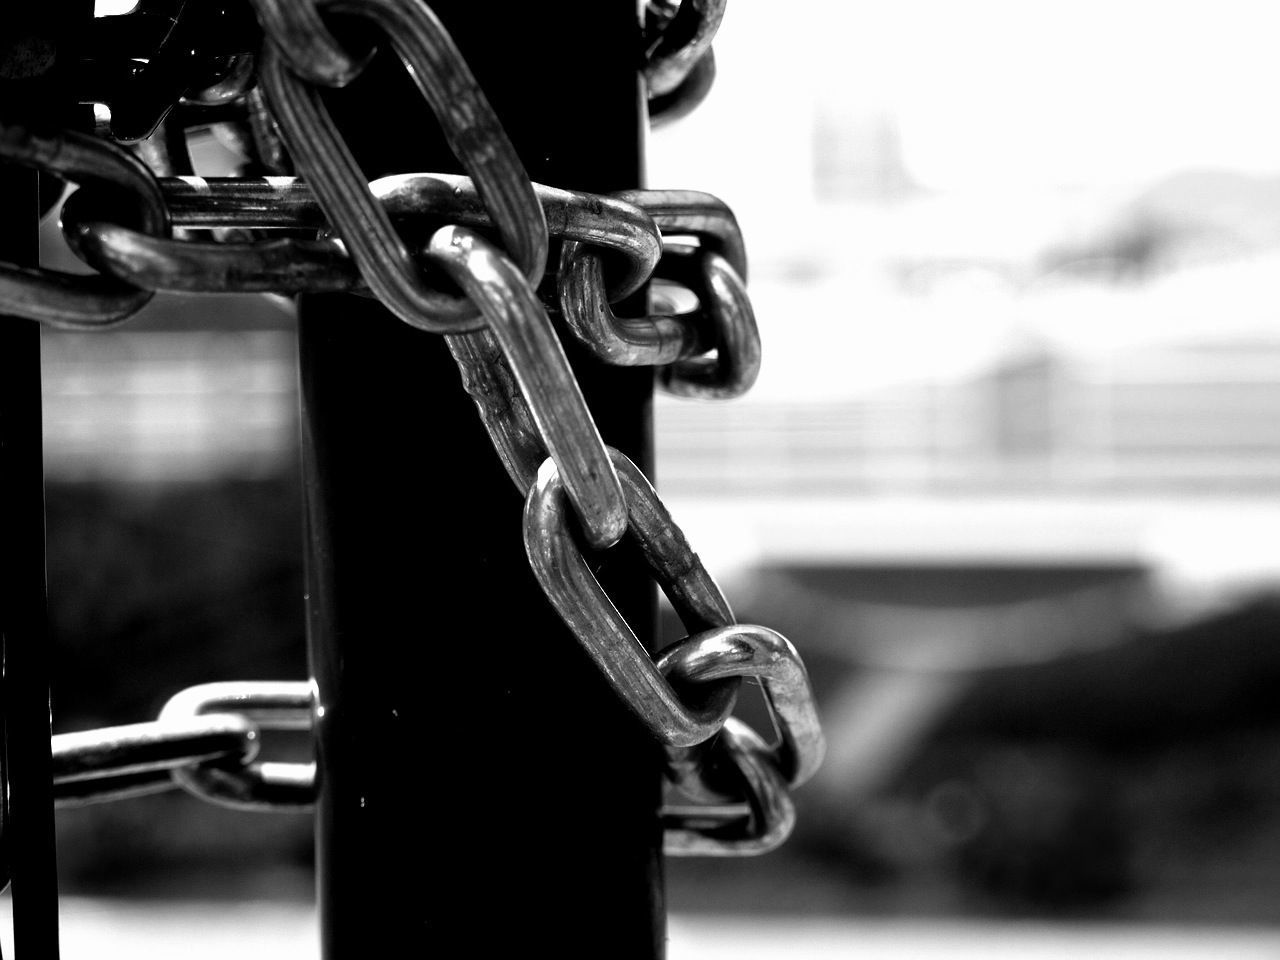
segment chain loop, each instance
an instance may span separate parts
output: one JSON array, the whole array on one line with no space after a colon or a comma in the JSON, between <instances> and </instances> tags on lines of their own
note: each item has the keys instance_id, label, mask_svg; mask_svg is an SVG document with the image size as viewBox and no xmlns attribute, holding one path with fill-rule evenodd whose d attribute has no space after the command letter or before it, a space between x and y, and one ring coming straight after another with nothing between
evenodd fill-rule
<instances>
[{"instance_id":1,"label":"chain loop","mask_svg":"<svg viewBox=\"0 0 1280 960\"><path fill-rule=\"evenodd\" d=\"M617 197L569 190L533 183L532 188L543 213L549 235L567 242L587 243L606 252L609 300L617 300L633 294L650 278L663 253L661 228L639 203ZM442 225L453 224L487 230L496 225L480 196L474 179L464 176L432 173L389 176L373 181L369 188L395 222L424 220Z\"/></svg>"},{"instance_id":2,"label":"chain loop","mask_svg":"<svg viewBox=\"0 0 1280 960\"><path fill-rule=\"evenodd\" d=\"M706 98L713 86L716 76L716 66L714 50L708 48L706 52L680 84L669 94L648 97L649 118L651 126L658 129L684 117L695 110Z\"/></svg>"},{"instance_id":3,"label":"chain loop","mask_svg":"<svg viewBox=\"0 0 1280 960\"><path fill-rule=\"evenodd\" d=\"M538 469L547 457L539 432L499 343L490 331L482 330L467 334L445 335L444 339L458 367L463 387L472 399L496 453L518 491L525 494L536 479Z\"/></svg>"},{"instance_id":4,"label":"chain loop","mask_svg":"<svg viewBox=\"0 0 1280 960\"><path fill-rule=\"evenodd\" d=\"M314 800L315 764L256 761L228 766L179 767L170 772L174 782L195 795L210 802L235 809L292 812L309 809ZM310 683L297 681L232 681L206 684L185 689L170 699L161 710L159 721L182 720L212 714L235 712L254 722L261 730L310 730L312 721L312 696Z\"/></svg>"},{"instance_id":5,"label":"chain loop","mask_svg":"<svg viewBox=\"0 0 1280 960\"><path fill-rule=\"evenodd\" d=\"M697 240L700 246L709 248L725 257L745 282L748 276L748 266L744 240L734 213L723 201L711 194L699 191L664 189L659 190L631 189L616 192L613 196L638 207L653 218L666 241L675 237L691 237Z\"/></svg>"},{"instance_id":6,"label":"chain loop","mask_svg":"<svg viewBox=\"0 0 1280 960\"><path fill-rule=\"evenodd\" d=\"M525 502L524 529L526 552L539 583L569 629L626 704L656 737L671 746L690 746L705 741L719 730L734 705L739 681L731 678L697 687L698 699L692 704L686 703L661 673L597 581L573 535L564 506L564 479L550 460L542 466ZM625 454L609 448L625 493L630 530L661 587L690 633L731 624L734 620L730 606L643 474Z\"/></svg>"},{"instance_id":7,"label":"chain loop","mask_svg":"<svg viewBox=\"0 0 1280 960\"><path fill-rule=\"evenodd\" d=\"M285 238L247 242L224 242L181 240L158 237L114 224L96 222L84 223L70 200L64 209L63 228L75 253L99 271L150 291L201 293L304 293L348 292L357 289L362 281L356 267L338 241Z\"/></svg>"},{"instance_id":8,"label":"chain loop","mask_svg":"<svg viewBox=\"0 0 1280 960\"><path fill-rule=\"evenodd\" d=\"M317 3L312 0L252 0L253 7L265 35L279 50L293 73L312 84L325 87L342 87L358 76L376 53L376 47L359 57L353 56L332 34L321 18Z\"/></svg>"},{"instance_id":9,"label":"chain loop","mask_svg":"<svg viewBox=\"0 0 1280 960\"><path fill-rule=\"evenodd\" d=\"M224 711L198 717L184 717L53 735L51 742L54 795L59 807L112 800L171 788L170 770L222 761L248 763L256 756L259 746L257 726L250 720Z\"/></svg>"},{"instance_id":10,"label":"chain loop","mask_svg":"<svg viewBox=\"0 0 1280 960\"><path fill-rule=\"evenodd\" d=\"M753 309L743 280L726 259L713 251L671 243L658 273L665 279L674 280L692 291L699 300L700 309L694 317L684 322L690 325L706 324L714 331L710 338L715 348L715 356L691 356L662 367L658 381L670 394L703 399L731 399L743 395L753 386L758 376L761 360L761 344Z\"/></svg>"},{"instance_id":11,"label":"chain loop","mask_svg":"<svg viewBox=\"0 0 1280 960\"><path fill-rule=\"evenodd\" d=\"M514 148L450 37L424 0L252 0L267 39L260 56L233 25L248 8L217 0L168 27L153 17L106 27L156 51L144 89L113 61L94 73L119 107L117 134L164 116L179 96L188 104L143 150L168 172L190 172L183 127L196 114L233 132L261 169L290 172L293 158L308 179L155 179L138 158L94 138L0 125L0 160L36 167L84 186L64 204L62 230L73 250L100 272L91 278L0 264L0 310L63 326L100 326L130 315L158 289L191 291L370 292L409 325L443 334L501 460L524 496L523 537L531 567L549 601L633 714L665 745L672 792L700 806L664 805L665 850L672 855L741 855L765 852L786 839L796 815L787 790L808 780L822 758L823 742L806 669L789 641L768 628L735 622L727 602L642 472L622 453L604 445L539 294L551 236L562 242L556 275L541 291L587 348L607 363L655 366L670 392L697 397L734 397L752 386L760 364L759 336L745 287L746 253L735 217L721 201L701 192L632 190L605 197L531 184ZM313 729L313 687L304 682L235 682L194 686L170 699L155 722L53 737L55 792L61 806L180 787L210 802L248 810L308 810L315 804L316 763L259 760L261 731ZM329 29L329 12L370 24L390 44L431 109L467 175L399 174L368 183L324 104L322 88L342 86L361 73L374 51L355 57ZM673 118L702 98L714 73L711 43L725 0L652 0L647 7L645 77L654 118ZM652 659L597 581L585 550L609 548L628 530L689 634ZM621 319L609 307L655 278L684 287L699 300L696 312ZM744 678L760 683L774 729L772 745L731 714ZM224 243L170 238L173 227L265 231Z\"/></svg>"},{"instance_id":12,"label":"chain loop","mask_svg":"<svg viewBox=\"0 0 1280 960\"><path fill-rule=\"evenodd\" d=\"M615 364L660 366L660 384L672 394L699 398L732 399L748 391L758 377L761 355L758 329L744 282L726 259L710 249L669 243L656 275L677 282L692 291L699 300L699 310L675 316L656 314L640 318L622 318L615 316L606 299L600 257L582 245L566 243L559 274L562 307L567 326L600 360ZM715 356L701 356L714 348Z\"/></svg>"},{"instance_id":13,"label":"chain loop","mask_svg":"<svg viewBox=\"0 0 1280 960\"><path fill-rule=\"evenodd\" d=\"M620 318L613 313L604 285L603 262L598 252L587 244L570 242L563 245L558 278L560 301L567 326L601 361L622 365L649 365L662 367L660 383L671 393L689 397L727 399L749 391L758 374L761 354L758 330L745 285L746 258L740 230L728 206L711 195L687 191L631 191L617 194L651 215L665 236L688 236L699 240L696 247L666 241L656 275L683 284L699 298L699 310L678 316L655 315L639 318ZM698 356L714 349L715 357Z\"/></svg>"},{"instance_id":14,"label":"chain loop","mask_svg":"<svg viewBox=\"0 0 1280 960\"><path fill-rule=\"evenodd\" d=\"M737 624L692 635L663 650L656 662L659 670L672 681L686 686L733 677L758 679L778 742L767 750L770 761L791 789L807 781L820 766L825 747L806 668L791 643L782 635L764 626ZM713 740L693 748L669 749L669 763L674 772L673 781L692 796L713 797L732 796L708 784L706 775L718 769L714 756L707 756L707 749L715 750L720 742Z\"/></svg>"},{"instance_id":15,"label":"chain loop","mask_svg":"<svg viewBox=\"0 0 1280 960\"><path fill-rule=\"evenodd\" d=\"M740 793L748 798L745 811L741 805L725 807L667 807L663 809L664 851L668 856L746 856L763 854L775 849L790 835L796 819L795 810L784 779L769 759L768 748L754 731L733 717L728 717L719 738L741 783Z\"/></svg>"},{"instance_id":16,"label":"chain loop","mask_svg":"<svg viewBox=\"0 0 1280 960\"><path fill-rule=\"evenodd\" d=\"M647 53L644 74L650 98L661 97L675 91L709 50L723 17L727 0L650 0L646 28Z\"/></svg>"},{"instance_id":17,"label":"chain loop","mask_svg":"<svg viewBox=\"0 0 1280 960\"><path fill-rule=\"evenodd\" d=\"M362 289L361 277L338 239L207 243L162 239L120 227L86 230L76 204L69 204L63 211L63 229L78 252L94 267L149 289L197 292L332 292ZM306 182L290 177L243 179L177 177L161 179L160 186L176 228L319 229L328 226L319 203ZM607 252L610 277L609 296L614 300L631 294L650 277L662 252L661 235L655 222L634 204L615 198L532 184L554 238L586 242ZM404 174L374 180L368 188L394 223L424 237L426 224L432 229L447 223L490 230L494 224L470 177L439 174Z\"/></svg>"},{"instance_id":18,"label":"chain loop","mask_svg":"<svg viewBox=\"0 0 1280 960\"><path fill-rule=\"evenodd\" d=\"M548 239L542 210L519 158L452 39L426 4L416 0L360 0L332 4L333 8L373 20L388 37L419 90L438 119L451 150L475 181L477 192L491 212L503 243L534 287L545 270ZM267 47L262 68L262 83L287 145L377 298L406 323L433 332L459 332L478 328L477 306L469 301L430 289L381 206L375 201L352 154L316 91L290 72L274 47Z\"/></svg>"},{"instance_id":19,"label":"chain loop","mask_svg":"<svg viewBox=\"0 0 1280 960\"><path fill-rule=\"evenodd\" d=\"M0 159L49 172L94 191L98 199L128 200L127 212L144 232L167 237L170 231L169 215L155 180L142 162L121 148L73 130L49 135L18 124L0 124ZM57 327L78 328L107 326L132 316L150 300L153 293L105 275L85 276L0 263L0 313L22 316Z\"/></svg>"},{"instance_id":20,"label":"chain loop","mask_svg":"<svg viewBox=\"0 0 1280 960\"><path fill-rule=\"evenodd\" d=\"M555 463L588 541L599 549L613 545L627 529L627 512L621 484L549 319L533 290L514 264L471 230L456 226L441 228L432 238L426 252L478 304L487 323L487 332L498 344L527 405L539 438Z\"/></svg>"},{"instance_id":21,"label":"chain loop","mask_svg":"<svg viewBox=\"0 0 1280 960\"><path fill-rule=\"evenodd\" d=\"M604 265L602 256L586 244L568 242L563 245L558 281L561 310L567 326L577 339L603 362L622 366L663 366L706 351L712 347L700 317L657 315L634 318L617 317L611 308L604 282Z\"/></svg>"}]
</instances>

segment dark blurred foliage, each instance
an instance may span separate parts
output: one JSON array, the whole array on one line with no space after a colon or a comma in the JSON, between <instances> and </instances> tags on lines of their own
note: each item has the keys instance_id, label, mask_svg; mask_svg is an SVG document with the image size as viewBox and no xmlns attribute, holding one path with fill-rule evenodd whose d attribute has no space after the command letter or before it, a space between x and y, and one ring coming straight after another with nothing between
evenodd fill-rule
<instances>
[{"instance_id":1,"label":"dark blurred foliage","mask_svg":"<svg viewBox=\"0 0 1280 960\"><path fill-rule=\"evenodd\" d=\"M797 794L800 817L795 838L781 850L761 859L670 861L669 897L682 911L921 912L1131 916L1271 922L1280 888L1280 703L1272 693L1280 679L1280 599L1261 599L1177 629L1140 631L1111 645L1032 663L963 671L957 691L889 775L860 793L820 779ZM56 483L48 489L50 616L55 657L54 712L58 731L147 719L182 686L217 680L304 677L301 495L295 480L278 479L150 487ZM61 879L67 891L219 896L308 897L312 823L309 816L251 814L209 806L180 793L63 811L58 820ZM960 601L1001 603L1089 587L1107 579L1106 571L959 571L898 569L790 572L837 606L855 598L945 609ZM837 701L843 688L884 668L859 664L837 645L820 641L816 623L832 611L809 592L800 603L758 584L732 592L742 620L773 624L802 643L821 705ZM669 620L663 630L672 640L682 632ZM749 719L765 724L757 705Z\"/></svg>"},{"instance_id":2,"label":"dark blurred foliage","mask_svg":"<svg viewBox=\"0 0 1280 960\"><path fill-rule=\"evenodd\" d=\"M898 764L867 790L819 778L796 794L799 821L791 843L762 860L670 862L672 899L718 911L941 913L1134 918L1208 922L1273 923L1280 889L1280 702L1273 693L1280 679L1280 597L1260 597L1175 629L1136 629L1118 643L1026 664L932 674L922 665L917 681L955 683L955 691ZM939 569L792 571L792 575L826 590L832 609L856 597L931 607L1011 601L1099 583L1104 571L984 571ZM830 722L843 686L875 678L883 666L858 666L849 655L821 645L803 650L833 739L842 735ZM772 624L798 640L812 640L811 623L825 614L811 593L795 606L780 602L780 591L765 588L736 603L742 620ZM669 620L664 633L674 639L680 628ZM1112 578L1133 577L1133 570L1116 570Z\"/></svg>"},{"instance_id":3,"label":"dark blurred foliage","mask_svg":"<svg viewBox=\"0 0 1280 960\"><path fill-rule=\"evenodd\" d=\"M50 483L47 492L49 611L54 657L52 690L55 732L152 719L168 697L187 685L230 679L300 679L306 677L303 607L301 497L297 481L279 480L154 486ZM178 792L61 812L58 819L61 881L64 889L192 891L215 896L224 885L228 896L259 884L296 893L310 858L311 825L309 816L248 814L209 806ZM218 876L233 874L235 883L219 884Z\"/></svg>"},{"instance_id":4,"label":"dark blurred foliage","mask_svg":"<svg viewBox=\"0 0 1280 960\"><path fill-rule=\"evenodd\" d=\"M49 611L55 658L53 688L55 731L149 719L172 693L190 684L227 679L305 678L306 670L303 610L301 503L298 484L282 480L146 487L51 483L47 491Z\"/></svg>"}]
</instances>

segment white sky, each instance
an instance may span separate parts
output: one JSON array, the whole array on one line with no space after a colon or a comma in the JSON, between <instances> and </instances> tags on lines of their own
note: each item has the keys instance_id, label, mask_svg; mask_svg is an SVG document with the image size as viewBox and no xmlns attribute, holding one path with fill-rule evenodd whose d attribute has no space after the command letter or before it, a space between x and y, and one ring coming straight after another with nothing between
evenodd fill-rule
<instances>
[{"instance_id":1,"label":"white sky","mask_svg":"<svg viewBox=\"0 0 1280 960\"><path fill-rule=\"evenodd\" d=\"M816 99L852 111L887 112L899 118L911 171L925 185L946 188L1133 182L1187 166L1216 165L1251 171L1280 171L1280 123L1276 122L1280 67L1275 38L1280 35L1280 5L1257 0L1206 2L1115 0L1048 4L1009 0L895 0L860 4L795 0L786 5L730 2L716 47L719 75L709 102L681 125L655 135L652 153L661 152L663 138L679 142L681 152L716 150L722 163L779 173L798 160L797 148L808 143L809 112ZM750 145L750 157L734 157L733 145ZM654 156L651 169L665 174L664 160Z\"/></svg>"},{"instance_id":2,"label":"white sky","mask_svg":"<svg viewBox=\"0 0 1280 960\"><path fill-rule=\"evenodd\" d=\"M1175 171L1204 166L1280 176L1280 4L1257 0L1039 3L1016 0L893 0L853 3L794 0L785 6L738 0L730 3L716 45L718 80L705 104L684 120L653 132L649 142L649 182L653 187L682 186L715 192L735 209L758 265L835 250L823 235L812 189L814 112L820 108L835 117L892 117L898 122L908 172L917 183L942 192L928 202L882 212L863 207L837 220L841 256L871 260L904 256L1027 258L1076 219L1107 215L1115 203ZM1280 283L1269 260L1225 275L1220 271L1145 286L1129 296L1099 296L1087 303L1055 294L1031 297L964 277L927 302L856 284L856 266L845 266L834 291L773 291L759 275L752 288L767 351L756 397L837 395L921 376L962 376L991 362L1030 327L1090 350L1196 336L1233 327L1275 329Z\"/></svg>"}]
</instances>

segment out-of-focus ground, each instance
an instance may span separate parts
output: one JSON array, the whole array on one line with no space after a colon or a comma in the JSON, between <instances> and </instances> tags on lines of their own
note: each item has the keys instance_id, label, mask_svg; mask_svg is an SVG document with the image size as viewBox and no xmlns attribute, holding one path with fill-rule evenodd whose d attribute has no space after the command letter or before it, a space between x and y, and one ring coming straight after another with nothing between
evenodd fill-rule
<instances>
[{"instance_id":1,"label":"out-of-focus ground","mask_svg":"<svg viewBox=\"0 0 1280 960\"><path fill-rule=\"evenodd\" d=\"M1280 933L1270 929L1228 929L1180 925L1149 926L1113 923L1066 924L1041 921L966 921L921 919L817 918L763 920L735 915L673 916L669 925L668 960L912 960L1075 960L1085 954L1093 960L1205 960L1219 956L1239 960L1272 960L1280 951ZM320 955L314 912L302 904L255 903L153 902L65 897L62 917L63 955L67 960L181 956L185 960L222 960L231 954L243 960L315 960ZM476 936L475 956L485 956L483 935ZM537 952L554 952L554 944L537 945Z\"/></svg>"}]
</instances>

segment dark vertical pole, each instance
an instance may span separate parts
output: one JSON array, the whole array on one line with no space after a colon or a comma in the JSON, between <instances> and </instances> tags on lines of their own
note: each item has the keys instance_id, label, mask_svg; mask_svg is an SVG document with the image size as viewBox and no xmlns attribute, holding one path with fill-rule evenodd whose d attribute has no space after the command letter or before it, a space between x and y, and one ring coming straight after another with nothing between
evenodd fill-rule
<instances>
[{"instance_id":1,"label":"dark vertical pole","mask_svg":"<svg viewBox=\"0 0 1280 960\"><path fill-rule=\"evenodd\" d=\"M658 958L665 952L659 824L661 752L619 704L557 619L528 570L521 541L521 498L498 463L441 339L404 326L367 299L319 295L303 300L300 322L305 477L308 500L310 649L318 696L318 882L324 956L329 960L384 956L524 956ZM432 4L467 57L535 181L601 192L641 185L642 110L638 77L639 31L636 0L582 0L553 4L504 4L459 0ZM382 55L362 78L329 101L370 178L392 172L458 170L412 91ZM604 369L575 357L581 381L606 440L648 467L651 376L647 370ZM603 558L601 576L641 637L653 635L653 590L635 555L617 548Z\"/></svg>"},{"instance_id":2,"label":"dark vertical pole","mask_svg":"<svg viewBox=\"0 0 1280 960\"><path fill-rule=\"evenodd\" d=\"M46 614L40 355L40 332L35 321L0 316L0 666L0 711L3 717L3 761L5 780L3 843L6 865L12 886L15 950L20 957L56 960L58 953L57 881L51 784L49 679L50 667ZM92 15L92 0L61 0L39 4L7 4L0 13L0 116L54 127L73 120L65 73L74 58L76 28ZM0 165L0 260L34 266L39 258L40 175L31 170Z\"/></svg>"},{"instance_id":3,"label":"dark vertical pole","mask_svg":"<svg viewBox=\"0 0 1280 960\"><path fill-rule=\"evenodd\" d=\"M20 956L57 956L57 902L50 759L49 669L45 615L44 536L39 328L34 322L5 316L0 319L0 552L0 644L3 648L4 760L8 787L3 841L12 883L15 949ZM0 209L6 212L0 230L0 260L34 263L38 254L38 181L34 171L0 169ZM54 953L45 953L46 944L52 944Z\"/></svg>"}]
</instances>

